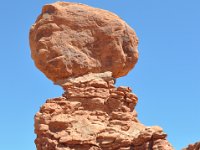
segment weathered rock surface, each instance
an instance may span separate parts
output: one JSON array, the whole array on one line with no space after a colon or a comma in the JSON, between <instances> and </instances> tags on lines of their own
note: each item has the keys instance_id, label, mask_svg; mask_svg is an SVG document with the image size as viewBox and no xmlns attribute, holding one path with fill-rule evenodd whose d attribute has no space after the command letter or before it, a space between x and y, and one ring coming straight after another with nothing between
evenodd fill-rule
<instances>
[{"instance_id":1,"label":"weathered rock surface","mask_svg":"<svg viewBox=\"0 0 200 150\"><path fill-rule=\"evenodd\" d=\"M37 139L35 140L38 150L71 150L69 149L78 150L134 150L172 150L171 146L166 139L166 135L159 126L147 127L142 124L138 121L135 109L138 99L136 95L132 93L130 87L120 87L116 88L114 85L114 81L110 72L106 72L104 73L91 74L69 80L63 85L65 92L62 97L47 100L35 117L35 132L37 135Z\"/></svg>"},{"instance_id":2,"label":"weathered rock surface","mask_svg":"<svg viewBox=\"0 0 200 150\"><path fill-rule=\"evenodd\" d=\"M196 143L188 145L188 147L187 148L183 148L183 150L200 150L200 142L196 142Z\"/></svg>"},{"instance_id":3,"label":"weathered rock surface","mask_svg":"<svg viewBox=\"0 0 200 150\"><path fill-rule=\"evenodd\" d=\"M87 6L82 4L62 2L59 2L43 6L42 12L30 30L30 39L31 53L37 67L50 79L56 83L70 77L79 76L86 74L90 72L97 73L108 71L112 72L115 78L126 75L134 66L136 64L138 57L138 49L137 51L138 40L135 33L126 23L113 13L103 10Z\"/></svg>"},{"instance_id":4,"label":"weathered rock surface","mask_svg":"<svg viewBox=\"0 0 200 150\"><path fill-rule=\"evenodd\" d=\"M157 126L147 127L140 123L137 118L137 114L135 109L138 99L136 95L132 93L131 88L122 86L118 87L114 87L115 78L125 75L133 68L137 61L138 57L138 53L137 48L138 40L134 31L123 21L117 16L107 11L90 7L85 5L72 3L60 2L43 6L42 14L38 18L32 27L30 33L30 43L32 56L37 67L50 79L55 83L61 85L65 91L62 97L55 98L47 100L40 110L35 116L35 133L38 135L35 141L37 150L134 150L172 150L173 148L166 139L166 135L161 128Z\"/></svg>"}]
</instances>

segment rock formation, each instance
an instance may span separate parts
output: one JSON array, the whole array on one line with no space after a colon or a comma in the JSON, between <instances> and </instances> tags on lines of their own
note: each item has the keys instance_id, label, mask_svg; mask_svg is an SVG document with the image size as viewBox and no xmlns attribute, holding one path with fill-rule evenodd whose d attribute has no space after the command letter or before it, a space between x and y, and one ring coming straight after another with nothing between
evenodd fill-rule
<instances>
[{"instance_id":1,"label":"rock formation","mask_svg":"<svg viewBox=\"0 0 200 150\"><path fill-rule=\"evenodd\" d=\"M77 77L88 73L89 72L98 73L107 71L111 71L115 78L125 75L133 68L137 61L138 57L137 44L138 46L138 40L134 31L122 20L117 16L107 11L80 4L73 3L57 2L57 3L43 6L42 12L30 30L30 45L33 58L37 67L50 79L56 83L60 83L67 78L72 77Z\"/></svg>"},{"instance_id":2,"label":"rock formation","mask_svg":"<svg viewBox=\"0 0 200 150\"><path fill-rule=\"evenodd\" d=\"M200 150L200 142L196 142L196 143L188 145L188 147L183 149L184 150Z\"/></svg>"},{"instance_id":3,"label":"rock formation","mask_svg":"<svg viewBox=\"0 0 200 150\"><path fill-rule=\"evenodd\" d=\"M135 109L138 99L129 87L114 87L115 78L125 75L133 68L137 61L138 57L137 45L138 41L135 32L123 21L117 16L107 11L80 4L60 2L43 6L42 14L38 18L32 27L30 33L30 41L32 56L37 67L50 79L55 83L63 87L64 93L61 97L48 99L35 116L35 133L38 135L35 141L37 150L134 150L172 150L173 148L166 139L166 135L160 127L156 126L149 127L145 126L138 121Z\"/></svg>"}]
</instances>

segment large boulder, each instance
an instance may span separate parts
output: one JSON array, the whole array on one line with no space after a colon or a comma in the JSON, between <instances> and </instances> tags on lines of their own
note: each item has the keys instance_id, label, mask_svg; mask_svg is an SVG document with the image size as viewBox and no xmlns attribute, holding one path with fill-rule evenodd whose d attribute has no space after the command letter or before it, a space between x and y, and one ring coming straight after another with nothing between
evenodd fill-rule
<instances>
[{"instance_id":1,"label":"large boulder","mask_svg":"<svg viewBox=\"0 0 200 150\"><path fill-rule=\"evenodd\" d=\"M117 78L126 75L135 65L138 59L138 49L137 51L138 40L134 31L121 19L116 15L110 12L101 9L93 8L83 4L63 2L56 2L56 3L45 5L42 10L42 12L37 19L34 25L32 25L30 32L30 39L31 53L37 67L50 79L55 83L59 83L71 77L76 77L91 73L102 73L107 71L111 71L114 78Z\"/></svg>"}]
</instances>

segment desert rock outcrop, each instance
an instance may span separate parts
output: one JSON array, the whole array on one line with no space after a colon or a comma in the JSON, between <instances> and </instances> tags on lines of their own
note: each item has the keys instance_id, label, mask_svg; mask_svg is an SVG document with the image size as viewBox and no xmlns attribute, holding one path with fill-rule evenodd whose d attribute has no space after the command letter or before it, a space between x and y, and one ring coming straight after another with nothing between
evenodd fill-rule
<instances>
[{"instance_id":1,"label":"desert rock outcrop","mask_svg":"<svg viewBox=\"0 0 200 150\"><path fill-rule=\"evenodd\" d=\"M59 82L70 77L79 76L86 74L90 72L96 73L110 71L113 73L114 78L126 75L134 66L136 64L138 57L138 49L137 51L138 40L134 31L121 19L113 13L81 4L61 2L56 3L43 6L41 15L37 19L30 31L30 39L31 53L37 67L50 79L55 83Z\"/></svg>"},{"instance_id":2,"label":"desert rock outcrop","mask_svg":"<svg viewBox=\"0 0 200 150\"><path fill-rule=\"evenodd\" d=\"M118 87L114 87L115 78L125 75L133 68L137 61L138 57L137 45L138 41L135 32L123 21L118 17L110 12L80 4L60 2L47 5L43 7L42 13L38 18L32 27L30 33L30 43L32 52L32 56L36 65L49 79L63 87L64 91L63 96L56 98L48 99L35 116L35 133L38 135L35 141L37 150L134 150L172 150L173 148L166 139L166 135L161 128L157 126L147 127L139 122L135 108L138 101L137 96L132 92L131 88L122 86Z\"/></svg>"},{"instance_id":3,"label":"desert rock outcrop","mask_svg":"<svg viewBox=\"0 0 200 150\"><path fill-rule=\"evenodd\" d=\"M184 150L200 150L200 142L197 142L193 144L189 144L188 147L183 149Z\"/></svg>"},{"instance_id":4,"label":"desert rock outcrop","mask_svg":"<svg viewBox=\"0 0 200 150\"><path fill-rule=\"evenodd\" d=\"M166 139L166 135L159 126L147 127L140 123L137 118L137 114L134 108L136 106L138 99L136 95L132 93L130 87L120 87L116 88L114 85L114 81L111 75L111 72L104 72L106 73L95 74L91 74L72 79L67 84L63 85L65 92L62 97L47 100L35 117L35 132L37 135L36 144L38 150L68 150L72 149L77 150L147 150L151 149L154 150L171 150L172 148Z\"/></svg>"}]
</instances>

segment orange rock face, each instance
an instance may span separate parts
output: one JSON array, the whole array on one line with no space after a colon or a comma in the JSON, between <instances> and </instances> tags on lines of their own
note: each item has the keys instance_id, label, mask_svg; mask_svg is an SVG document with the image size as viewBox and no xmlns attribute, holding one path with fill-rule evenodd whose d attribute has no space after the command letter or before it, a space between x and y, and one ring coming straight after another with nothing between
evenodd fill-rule
<instances>
[{"instance_id":1,"label":"orange rock face","mask_svg":"<svg viewBox=\"0 0 200 150\"><path fill-rule=\"evenodd\" d=\"M106 72L99 74L91 74L72 79L63 85L65 92L62 97L47 100L35 117L35 133L37 134L36 145L38 150L106 150L171 150L173 149L166 139L166 135L159 126L147 127L142 124L138 121L135 109L138 99L136 95L132 93L130 87L120 87L116 88L110 72Z\"/></svg>"},{"instance_id":2,"label":"orange rock face","mask_svg":"<svg viewBox=\"0 0 200 150\"><path fill-rule=\"evenodd\" d=\"M30 30L30 39L31 53L37 67L51 80L56 83L71 77L84 75L90 72L95 73L110 71L113 73L113 77L117 78L125 75L133 68L137 61L138 57L138 49L137 51L138 40L135 33L126 23L113 13L81 4L60 2L43 6L42 12Z\"/></svg>"},{"instance_id":3,"label":"orange rock face","mask_svg":"<svg viewBox=\"0 0 200 150\"><path fill-rule=\"evenodd\" d=\"M123 21L117 16L107 11L90 7L85 5L79 4L61 2L57 2L43 7L42 13L32 27L30 33L30 41L32 56L37 67L50 79L54 82L62 86L64 90L64 94L60 97L47 100L40 110L35 116L35 133L38 135L35 141L37 150L134 150L172 150L173 148L166 139L166 135L161 128L157 126L147 127L140 123L137 118L135 107L138 101L137 97L129 87L114 87L115 78L125 75L133 68L138 58L137 46L138 42L135 32Z\"/></svg>"}]
</instances>

